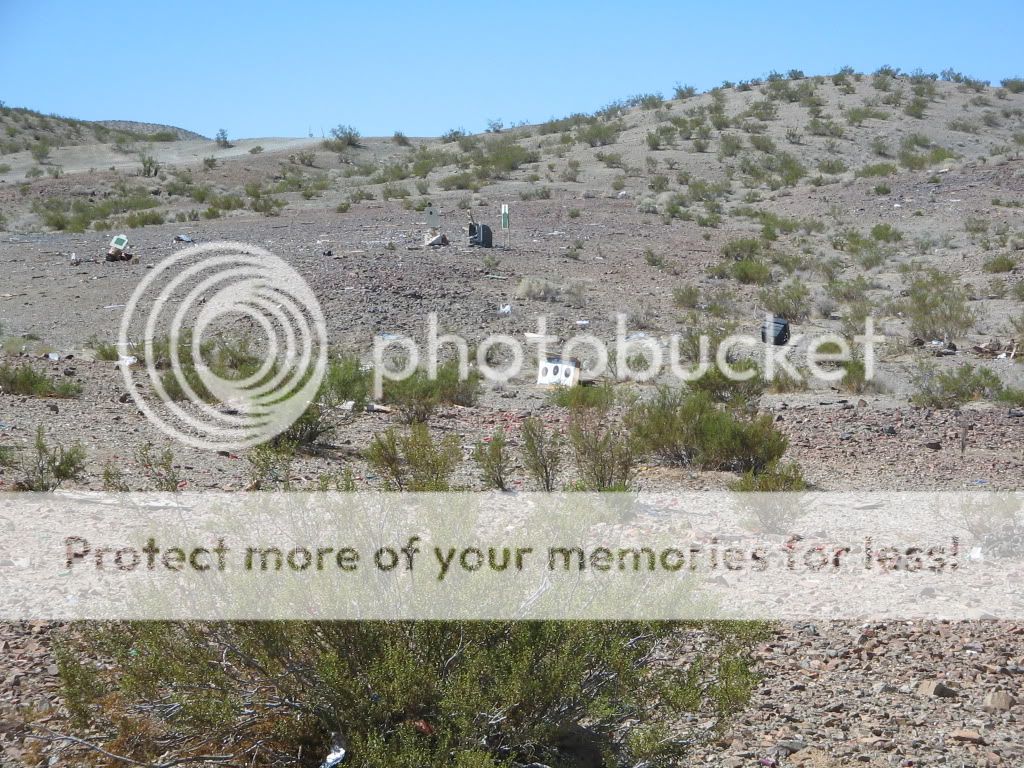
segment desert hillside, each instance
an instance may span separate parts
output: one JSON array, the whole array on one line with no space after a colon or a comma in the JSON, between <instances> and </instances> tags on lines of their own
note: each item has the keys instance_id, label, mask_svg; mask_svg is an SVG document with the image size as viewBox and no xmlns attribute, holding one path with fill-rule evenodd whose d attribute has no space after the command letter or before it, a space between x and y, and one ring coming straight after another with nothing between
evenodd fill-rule
<instances>
[{"instance_id":1,"label":"desert hillside","mask_svg":"<svg viewBox=\"0 0 1024 768\"><path fill-rule=\"evenodd\" d=\"M1024 459L1024 79L988 84L954 72L914 74L886 69L810 76L794 71L699 92L684 86L611 103L599 111L470 134L456 127L441 137L366 137L344 122L324 138L207 138L183 129L125 121L87 123L5 106L0 113L0 490L126 491L379 490L985 490L1020 491ZM621 759L620 765L819 766L1020 765L1024 626L977 611L965 622L802 622L739 632L735 691L717 677L699 690L716 693L670 723L671 742L689 755L680 763ZM161 260L189 246L223 240L248 242L282 257L306 280L323 310L334 358L328 382L285 440L248 450L211 452L172 442L145 416L126 389L122 367L158 406L138 348L117 348L122 309L132 292ZM365 367L376 338L426 338L428 313L473 344L495 333L520 337L536 331L538 315L562 343L582 330L608 341L622 312L634 339L680 338L687 357L697 335L758 334L766 312L790 321L796 361L816 334L856 338L870 317L883 338L875 378L865 379L863 358L845 361L843 382L758 374L745 385L719 381L679 388L667 375L643 382L613 369L572 388L538 388L535 359L506 384L414 381L369 398ZM323 760L330 731L319 723L312 752L293 734L262 730L262 691L284 710L300 697L269 672L264 687L224 673L231 704L193 701L188 685L166 690L142 674L137 701L93 695L91 730L77 731L52 648L63 628L40 623L0 625L0 646L12 668L0 693L0 764L73 765L104 757L80 743L45 735L74 732L147 766L225 748L239 763L286 765L297 750L309 766ZM216 369L241 377L260 362L259 327L239 320L206 349ZM998 540L1024 541L1024 521L1014 519L965 531L988 558L999 557ZM78 450L63 476L33 474L31 456ZM537 469L535 438L538 428L563 452L551 479ZM462 230L470 216L494 229L494 248L470 247ZM701 627L678 653L686 659L722 640L714 628ZM449 246L424 246L427 206L437 208ZM104 261L112 235L127 234L131 261ZM782 542L796 521L764 519L754 525ZM503 246L501 205L511 209L510 245ZM418 713L391 716L428 736ZM612 765L577 755L558 765ZM104 661L92 693L112 683ZM502 764L537 765L505 752ZM213 653L204 668L228 670ZM202 714L178 719L181 706Z\"/></svg>"}]
</instances>

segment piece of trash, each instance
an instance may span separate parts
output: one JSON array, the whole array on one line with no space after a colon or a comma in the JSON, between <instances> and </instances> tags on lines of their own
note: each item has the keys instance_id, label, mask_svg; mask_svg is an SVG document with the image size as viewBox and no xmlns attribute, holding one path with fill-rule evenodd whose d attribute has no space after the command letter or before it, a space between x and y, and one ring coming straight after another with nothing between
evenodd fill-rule
<instances>
[{"instance_id":1,"label":"piece of trash","mask_svg":"<svg viewBox=\"0 0 1024 768\"><path fill-rule=\"evenodd\" d=\"M551 232L550 233L549 231L548 236L557 236L564 235L565 233L561 231L557 230Z\"/></svg>"},{"instance_id":2,"label":"piece of trash","mask_svg":"<svg viewBox=\"0 0 1024 768\"><path fill-rule=\"evenodd\" d=\"M322 252L323 257L333 257L333 252L330 248Z\"/></svg>"},{"instance_id":3,"label":"piece of trash","mask_svg":"<svg viewBox=\"0 0 1024 768\"><path fill-rule=\"evenodd\" d=\"M187 235L179 234L174 237L173 240L175 242L194 243L193 239Z\"/></svg>"},{"instance_id":4,"label":"piece of trash","mask_svg":"<svg viewBox=\"0 0 1024 768\"><path fill-rule=\"evenodd\" d=\"M383 332L378 334L379 338L388 341L392 340L396 340L402 338L399 334L396 334L388 332Z\"/></svg>"},{"instance_id":5,"label":"piece of trash","mask_svg":"<svg viewBox=\"0 0 1024 768\"><path fill-rule=\"evenodd\" d=\"M424 235L424 247L440 247L449 245L449 241L447 237L444 233L436 232L431 232Z\"/></svg>"},{"instance_id":6,"label":"piece of trash","mask_svg":"<svg viewBox=\"0 0 1024 768\"><path fill-rule=\"evenodd\" d=\"M77 266L81 264L81 260L76 253L72 252L70 256L70 266Z\"/></svg>"},{"instance_id":7,"label":"piece of trash","mask_svg":"<svg viewBox=\"0 0 1024 768\"><path fill-rule=\"evenodd\" d=\"M331 750L324 760L321 764L320 768L334 768L342 763L347 753L345 746L344 740L338 733L332 733L332 739Z\"/></svg>"},{"instance_id":8,"label":"piece of trash","mask_svg":"<svg viewBox=\"0 0 1024 768\"><path fill-rule=\"evenodd\" d=\"M589 326L590 321L586 319L580 319L575 321L576 326L581 328Z\"/></svg>"},{"instance_id":9,"label":"piece of trash","mask_svg":"<svg viewBox=\"0 0 1024 768\"><path fill-rule=\"evenodd\" d=\"M106 257L106 261L127 261L133 259L133 254L127 252L128 242L127 236L123 234L119 234L112 238Z\"/></svg>"},{"instance_id":10,"label":"piece of trash","mask_svg":"<svg viewBox=\"0 0 1024 768\"><path fill-rule=\"evenodd\" d=\"M976 562L983 561L984 557L980 546L974 546L969 552L967 558L969 561Z\"/></svg>"},{"instance_id":11,"label":"piece of trash","mask_svg":"<svg viewBox=\"0 0 1024 768\"><path fill-rule=\"evenodd\" d=\"M774 316L766 319L761 331L761 338L763 342L770 343L775 346L782 346L788 343L790 339L790 326L788 321L783 318Z\"/></svg>"},{"instance_id":12,"label":"piece of trash","mask_svg":"<svg viewBox=\"0 0 1024 768\"><path fill-rule=\"evenodd\" d=\"M138 362L138 358L135 356L128 355L130 356L120 356L118 360L118 365L126 366L130 366L135 364Z\"/></svg>"},{"instance_id":13,"label":"piece of trash","mask_svg":"<svg viewBox=\"0 0 1024 768\"><path fill-rule=\"evenodd\" d=\"M547 355L545 362L539 366L537 385L546 385L574 386L579 383L580 375L580 362L574 358L565 358L555 355Z\"/></svg>"},{"instance_id":14,"label":"piece of trash","mask_svg":"<svg viewBox=\"0 0 1024 768\"><path fill-rule=\"evenodd\" d=\"M507 316L511 314L512 309L511 304L507 304L502 306L497 310L499 315Z\"/></svg>"},{"instance_id":15,"label":"piece of trash","mask_svg":"<svg viewBox=\"0 0 1024 768\"><path fill-rule=\"evenodd\" d=\"M59 361L60 357L59 353L53 352L49 352L45 356L48 360L55 361Z\"/></svg>"},{"instance_id":16,"label":"piece of trash","mask_svg":"<svg viewBox=\"0 0 1024 768\"><path fill-rule=\"evenodd\" d=\"M472 211L468 211L469 220L466 229L468 236L469 245L486 248L491 248L493 244L493 234L491 228L487 225L476 223L473 217Z\"/></svg>"},{"instance_id":17,"label":"piece of trash","mask_svg":"<svg viewBox=\"0 0 1024 768\"><path fill-rule=\"evenodd\" d=\"M124 304L112 304L108 305L105 305L101 308L106 309L114 309L121 308L127 306Z\"/></svg>"}]
</instances>

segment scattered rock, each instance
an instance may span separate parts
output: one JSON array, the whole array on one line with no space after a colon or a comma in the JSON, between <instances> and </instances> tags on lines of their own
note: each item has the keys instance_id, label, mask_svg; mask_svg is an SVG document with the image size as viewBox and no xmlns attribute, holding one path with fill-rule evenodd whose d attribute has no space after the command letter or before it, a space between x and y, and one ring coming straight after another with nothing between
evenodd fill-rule
<instances>
[{"instance_id":1,"label":"scattered rock","mask_svg":"<svg viewBox=\"0 0 1024 768\"><path fill-rule=\"evenodd\" d=\"M920 695L928 697L953 698L957 696L957 692L953 689L942 682L937 680L925 680L920 683L917 690Z\"/></svg>"}]
</instances>

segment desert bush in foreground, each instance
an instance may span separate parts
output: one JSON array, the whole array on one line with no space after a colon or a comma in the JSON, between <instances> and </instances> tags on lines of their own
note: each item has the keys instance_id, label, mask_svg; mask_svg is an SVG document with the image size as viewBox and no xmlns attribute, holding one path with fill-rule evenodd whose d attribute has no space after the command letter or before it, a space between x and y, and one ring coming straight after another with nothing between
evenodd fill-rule
<instances>
[{"instance_id":1,"label":"desert bush in foreground","mask_svg":"<svg viewBox=\"0 0 1024 768\"><path fill-rule=\"evenodd\" d=\"M65 695L77 720L97 733L123 734L129 725L133 736L105 740L108 748L137 762L154 762L170 748L197 755L234 753L241 765L257 750L267 761L302 753L310 766L324 759L335 732L344 738L348 766L495 768L538 761L557 768L580 765L581 751L592 761L612 760L615 765L665 764L681 759L692 739L668 729L686 711L722 718L743 706L756 684L748 653L764 631L754 623L687 625L669 623L557 622L312 622L134 623L91 625L66 635L57 655ZM659 659L681 655L697 634L701 650L688 665L664 664Z\"/></svg>"}]
</instances>

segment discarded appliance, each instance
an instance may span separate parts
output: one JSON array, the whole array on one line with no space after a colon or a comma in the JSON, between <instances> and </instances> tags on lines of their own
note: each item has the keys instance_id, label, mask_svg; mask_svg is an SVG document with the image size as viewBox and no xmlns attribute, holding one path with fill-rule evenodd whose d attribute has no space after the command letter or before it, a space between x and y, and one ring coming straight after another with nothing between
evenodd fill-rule
<instances>
[{"instance_id":1,"label":"discarded appliance","mask_svg":"<svg viewBox=\"0 0 1024 768\"><path fill-rule=\"evenodd\" d=\"M790 326L788 320L780 317L773 316L766 319L761 331L761 338L763 342L772 344L776 346L782 346L788 343L790 339Z\"/></svg>"},{"instance_id":2,"label":"discarded appliance","mask_svg":"<svg viewBox=\"0 0 1024 768\"><path fill-rule=\"evenodd\" d=\"M127 236L123 234L119 234L112 239L106 256L106 261L128 261L134 256L127 252L128 240Z\"/></svg>"},{"instance_id":3,"label":"discarded appliance","mask_svg":"<svg viewBox=\"0 0 1024 768\"><path fill-rule=\"evenodd\" d=\"M487 248L491 248L493 244L493 236L491 228L487 225L477 223L474 219L471 211L468 212L469 220L467 230L470 246L475 246Z\"/></svg>"},{"instance_id":4,"label":"discarded appliance","mask_svg":"<svg viewBox=\"0 0 1024 768\"><path fill-rule=\"evenodd\" d=\"M545 360L540 366L537 383L539 385L576 386L580 381L580 365L579 360L572 358L565 358L555 355L548 355Z\"/></svg>"}]
</instances>

